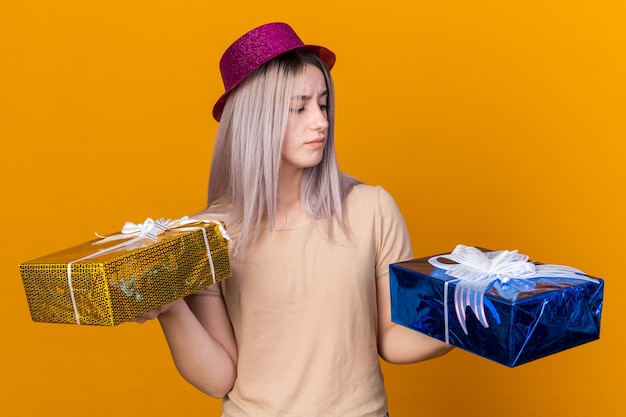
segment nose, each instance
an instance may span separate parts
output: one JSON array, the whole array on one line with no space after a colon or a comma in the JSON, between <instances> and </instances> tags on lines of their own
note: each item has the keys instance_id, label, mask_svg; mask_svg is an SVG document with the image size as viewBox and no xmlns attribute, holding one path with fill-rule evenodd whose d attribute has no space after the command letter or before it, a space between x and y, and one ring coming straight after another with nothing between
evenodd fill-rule
<instances>
[{"instance_id":1,"label":"nose","mask_svg":"<svg viewBox=\"0 0 626 417\"><path fill-rule=\"evenodd\" d=\"M322 110L321 108L317 107L316 106L317 111L315 113L313 123L315 130L326 130L329 126L326 110Z\"/></svg>"}]
</instances>

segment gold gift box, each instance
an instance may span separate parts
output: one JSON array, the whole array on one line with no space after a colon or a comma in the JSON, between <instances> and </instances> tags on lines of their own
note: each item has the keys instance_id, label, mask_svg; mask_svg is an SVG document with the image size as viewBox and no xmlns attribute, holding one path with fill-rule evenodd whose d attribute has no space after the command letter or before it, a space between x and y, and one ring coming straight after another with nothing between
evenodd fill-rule
<instances>
[{"instance_id":1,"label":"gold gift box","mask_svg":"<svg viewBox=\"0 0 626 417\"><path fill-rule=\"evenodd\" d=\"M231 275L228 250L228 241L223 222L199 222L194 224L162 231L152 239L128 237L128 245L119 249L120 239L102 243L103 239L97 239L20 264L20 270L32 319L37 322L113 326L126 321L227 278Z\"/></svg>"}]
</instances>

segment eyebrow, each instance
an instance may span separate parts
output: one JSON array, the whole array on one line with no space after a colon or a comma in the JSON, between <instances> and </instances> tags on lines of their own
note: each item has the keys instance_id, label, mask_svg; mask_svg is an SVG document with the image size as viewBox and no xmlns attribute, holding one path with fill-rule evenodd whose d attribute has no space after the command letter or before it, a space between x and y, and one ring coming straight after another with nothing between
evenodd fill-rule
<instances>
[{"instance_id":1,"label":"eyebrow","mask_svg":"<svg viewBox=\"0 0 626 417\"><path fill-rule=\"evenodd\" d=\"M306 101L312 98L312 96L308 95L293 95L290 100L294 101L295 100ZM320 94L320 98L328 96L328 90L326 90Z\"/></svg>"}]
</instances>

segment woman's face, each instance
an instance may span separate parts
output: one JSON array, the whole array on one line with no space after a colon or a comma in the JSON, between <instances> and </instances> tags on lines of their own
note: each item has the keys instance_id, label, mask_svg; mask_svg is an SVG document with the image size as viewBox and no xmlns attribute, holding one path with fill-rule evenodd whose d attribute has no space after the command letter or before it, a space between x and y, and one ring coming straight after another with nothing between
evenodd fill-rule
<instances>
[{"instance_id":1,"label":"woman's face","mask_svg":"<svg viewBox=\"0 0 626 417\"><path fill-rule=\"evenodd\" d=\"M290 109L282 151L282 170L291 168L295 170L316 166L321 161L329 127L327 109L328 92L324 76L321 70L310 63L295 80L296 90L290 98Z\"/></svg>"}]
</instances>

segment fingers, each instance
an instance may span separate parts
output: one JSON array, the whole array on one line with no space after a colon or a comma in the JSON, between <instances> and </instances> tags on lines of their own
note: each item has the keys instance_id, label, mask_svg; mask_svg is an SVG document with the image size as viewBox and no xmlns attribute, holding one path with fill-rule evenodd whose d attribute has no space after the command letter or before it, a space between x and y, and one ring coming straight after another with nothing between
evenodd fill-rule
<instances>
[{"instance_id":1,"label":"fingers","mask_svg":"<svg viewBox=\"0 0 626 417\"><path fill-rule=\"evenodd\" d=\"M170 303L157 308L150 311L140 316L133 318L128 321L139 323L144 323L148 321L156 319L159 315L165 312L173 309L176 305L180 306L186 302L181 298L174 301Z\"/></svg>"},{"instance_id":2,"label":"fingers","mask_svg":"<svg viewBox=\"0 0 626 417\"><path fill-rule=\"evenodd\" d=\"M141 324L154 319L157 318L162 311L162 307L159 307L159 308L152 310L148 312L143 315L130 319L129 321L134 322Z\"/></svg>"}]
</instances>

